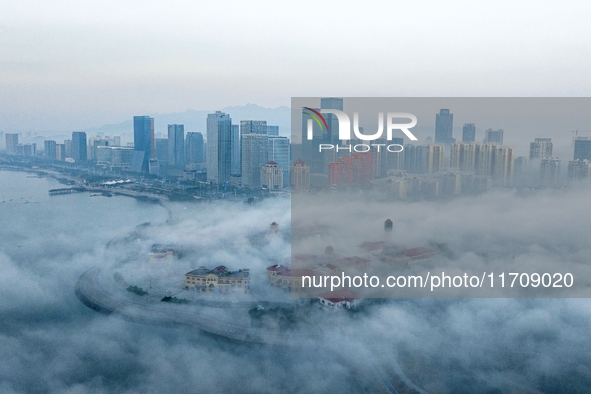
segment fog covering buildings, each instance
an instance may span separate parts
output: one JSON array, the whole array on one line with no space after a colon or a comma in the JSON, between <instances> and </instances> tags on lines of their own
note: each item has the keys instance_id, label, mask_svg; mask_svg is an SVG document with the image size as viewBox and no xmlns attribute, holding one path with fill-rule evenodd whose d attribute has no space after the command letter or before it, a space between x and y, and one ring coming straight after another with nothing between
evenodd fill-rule
<instances>
[{"instance_id":1,"label":"fog covering buildings","mask_svg":"<svg viewBox=\"0 0 591 394\"><path fill-rule=\"evenodd\" d=\"M178 261L181 280L185 273L200 266L213 267L235 261L248 261L252 288L263 286L270 261L282 261L290 255L288 243L277 237L261 248L249 245L244 236L267 228L271 219L281 224L280 229L289 228L290 216L288 200L267 200L253 208L221 203L206 206L172 202L167 209L122 197L89 199L84 193L50 198L38 182L59 185L52 181L0 171L2 201L22 194L35 197L41 204L0 203L2 245L0 251L0 357L11 362L0 365L0 392L62 392L74 389L86 392L140 391L167 392L173 384L178 391L192 391L197 387L206 392L233 391L280 392L379 391L384 389L376 367L392 382L399 382L398 366L407 380L427 392L471 392L533 390L556 392L563 388L588 392L591 361L587 347L590 339L591 307L587 299L435 299L388 301L365 305L362 314L321 313L319 323L322 333L320 340L292 342L286 331L283 347L256 346L226 341L188 328L138 324L98 313L82 305L74 296L74 283L83 272L94 266L141 263L155 243L180 243L194 246L195 252ZM591 251L584 235L588 219L572 208L586 203L590 189L547 190L526 198L501 190L476 197L464 197L440 203L372 202L373 216L357 230L364 235L353 245L333 244L335 252L347 255L363 241L383 240L383 218L393 217L392 239L401 244L415 245L432 241L446 246L438 257L459 267L481 267L495 259L514 261L517 267L549 267L557 261L585 263ZM44 214L34 229L18 225L41 205L45 203ZM334 211L316 213L317 221L331 215L346 218L337 206ZM352 201L345 212L355 213L355 199L344 195L341 201ZM314 237L321 251L326 247L323 237ZM329 235L338 236L339 228L330 228ZM62 216L66 206L70 215Z\"/></svg>"}]
</instances>

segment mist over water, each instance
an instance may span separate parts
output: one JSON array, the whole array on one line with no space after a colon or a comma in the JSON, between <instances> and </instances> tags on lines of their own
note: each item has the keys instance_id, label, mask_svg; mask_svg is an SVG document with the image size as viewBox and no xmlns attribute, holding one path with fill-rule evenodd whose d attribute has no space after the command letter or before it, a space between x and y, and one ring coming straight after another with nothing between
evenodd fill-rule
<instances>
[{"instance_id":1,"label":"mist over water","mask_svg":"<svg viewBox=\"0 0 591 394\"><path fill-rule=\"evenodd\" d=\"M290 200L273 198L253 207L228 203L154 205L123 197L90 197L86 193L49 197L46 190L61 186L49 178L29 178L31 174L0 171L0 361L0 392L108 393L113 392L375 392L375 364L392 379L399 367L409 381L428 392L586 392L591 390L589 345L590 341L591 305L587 299L412 299L368 302L362 311L354 314L317 311L317 321L323 332L317 341L295 341L285 331L285 347L248 344L228 340L188 328L144 325L97 313L81 304L73 293L78 276L93 266L108 267L120 261L141 261L153 243L188 245L193 251L177 262L183 267L226 265L229 269L251 268L252 284L265 289L265 267L290 255L289 239L278 239L262 246L251 245L245 236L266 230L272 221L278 222L281 230L288 230L291 221ZM541 256L549 244L558 256L565 252L584 257L588 247L585 216L572 214L572 204L553 214L539 215L564 197L545 194L528 201L503 193L444 202L426 202L395 205L399 221L407 226L407 243L432 239L448 242L456 251L470 252L464 242L479 232L493 234L481 239L478 248L487 246L492 254L501 247L491 228L511 230L513 242L539 246L543 252L523 251L523 256ZM584 205L586 190L570 192L567 203ZM559 230L543 229L554 221ZM382 213L376 215L376 224L381 227ZM523 215L510 221L518 210ZM438 233L428 228L446 230Z\"/></svg>"}]
</instances>

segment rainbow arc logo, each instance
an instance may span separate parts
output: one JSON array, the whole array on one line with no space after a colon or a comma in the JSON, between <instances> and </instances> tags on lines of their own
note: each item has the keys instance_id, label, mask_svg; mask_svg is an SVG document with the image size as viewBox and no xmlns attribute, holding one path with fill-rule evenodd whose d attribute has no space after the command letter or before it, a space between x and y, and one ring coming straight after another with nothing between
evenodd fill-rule
<instances>
[{"instance_id":1,"label":"rainbow arc logo","mask_svg":"<svg viewBox=\"0 0 591 394\"><path fill-rule=\"evenodd\" d=\"M305 114L309 116L317 123L320 128L321 131L324 131L323 124L326 129L328 132L328 125L325 119L322 115L321 113L314 109L307 107L303 107L304 111L304 115Z\"/></svg>"}]
</instances>

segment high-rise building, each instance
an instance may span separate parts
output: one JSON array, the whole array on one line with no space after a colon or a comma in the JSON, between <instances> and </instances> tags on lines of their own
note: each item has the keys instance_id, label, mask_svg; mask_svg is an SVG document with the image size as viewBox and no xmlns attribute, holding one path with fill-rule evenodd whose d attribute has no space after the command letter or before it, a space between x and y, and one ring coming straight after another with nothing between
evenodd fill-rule
<instances>
[{"instance_id":1,"label":"high-rise building","mask_svg":"<svg viewBox=\"0 0 591 394\"><path fill-rule=\"evenodd\" d=\"M273 161L268 161L265 165L261 167L261 176L260 174L261 182L261 186L266 188L270 190L278 190L283 189L284 180L283 177L283 170L281 166L277 163Z\"/></svg>"},{"instance_id":2,"label":"high-rise building","mask_svg":"<svg viewBox=\"0 0 591 394\"><path fill-rule=\"evenodd\" d=\"M408 144L404 148L404 169L409 173L418 174L422 174L426 172L426 146L415 146Z\"/></svg>"},{"instance_id":3,"label":"high-rise building","mask_svg":"<svg viewBox=\"0 0 591 394\"><path fill-rule=\"evenodd\" d=\"M66 157L65 150L65 144L56 144L56 160L60 161L64 161Z\"/></svg>"},{"instance_id":4,"label":"high-rise building","mask_svg":"<svg viewBox=\"0 0 591 394\"><path fill-rule=\"evenodd\" d=\"M16 154L17 150L17 145L19 144L18 139L18 134L16 133L6 133L5 136L6 146L6 150L8 154Z\"/></svg>"},{"instance_id":5,"label":"high-rise building","mask_svg":"<svg viewBox=\"0 0 591 394\"><path fill-rule=\"evenodd\" d=\"M329 181L331 185L337 185L355 186L368 184L374 177L374 171L373 167L374 161L374 154L370 152L364 152L362 153L355 153L348 157L340 157L337 162L329 163Z\"/></svg>"},{"instance_id":6,"label":"high-rise building","mask_svg":"<svg viewBox=\"0 0 591 394\"><path fill-rule=\"evenodd\" d=\"M261 187L260 168L268 162L268 136L265 134L241 134L241 144L242 148L241 157L242 161L241 166L241 176L243 185L249 187Z\"/></svg>"},{"instance_id":7,"label":"high-rise building","mask_svg":"<svg viewBox=\"0 0 591 394\"><path fill-rule=\"evenodd\" d=\"M514 168L513 173L513 181L515 186L522 186L525 184L527 172L527 160L525 156L515 157L513 168Z\"/></svg>"},{"instance_id":8,"label":"high-rise building","mask_svg":"<svg viewBox=\"0 0 591 394\"><path fill-rule=\"evenodd\" d=\"M203 153L203 135L199 132L189 132L186 134L185 145L185 160L186 164L202 163L204 162Z\"/></svg>"},{"instance_id":9,"label":"high-rise building","mask_svg":"<svg viewBox=\"0 0 591 394\"><path fill-rule=\"evenodd\" d=\"M149 174L159 176L160 174L160 168L158 159L154 158L150 158L152 159L149 159Z\"/></svg>"},{"instance_id":10,"label":"high-rise building","mask_svg":"<svg viewBox=\"0 0 591 394\"><path fill-rule=\"evenodd\" d=\"M450 144L455 142L455 139L453 139L453 115L449 109L441 109L439 113L436 114L435 137L435 143L446 144Z\"/></svg>"},{"instance_id":11,"label":"high-rise building","mask_svg":"<svg viewBox=\"0 0 591 394\"><path fill-rule=\"evenodd\" d=\"M207 121L207 180L215 183L220 184L230 181L231 169L231 127L232 125L230 115L217 111L213 114L208 114Z\"/></svg>"},{"instance_id":12,"label":"high-rise building","mask_svg":"<svg viewBox=\"0 0 591 394\"><path fill-rule=\"evenodd\" d=\"M149 170L149 160L155 152L154 125L154 119L147 116L134 116L133 120L134 122L134 161L133 170L137 172L143 172L147 173Z\"/></svg>"},{"instance_id":13,"label":"high-rise building","mask_svg":"<svg viewBox=\"0 0 591 394\"><path fill-rule=\"evenodd\" d=\"M547 158L552 156L553 145L550 138L535 138L534 142L530 142L530 152L529 159L542 159Z\"/></svg>"},{"instance_id":14,"label":"high-rise building","mask_svg":"<svg viewBox=\"0 0 591 394\"><path fill-rule=\"evenodd\" d=\"M289 171L289 164L291 160L290 155L290 143L288 137L284 137L274 136L276 137L268 136L268 160L275 162L282 168L283 174L283 187L288 187L290 182Z\"/></svg>"},{"instance_id":15,"label":"high-rise building","mask_svg":"<svg viewBox=\"0 0 591 394\"><path fill-rule=\"evenodd\" d=\"M57 147L56 141L50 140L45 140L44 143L44 155L47 159L52 160L56 160L56 145Z\"/></svg>"},{"instance_id":16,"label":"high-rise building","mask_svg":"<svg viewBox=\"0 0 591 394\"><path fill-rule=\"evenodd\" d=\"M591 174L591 160L572 160L574 161L569 161L568 166L568 176L569 180L575 179L579 180L588 178Z\"/></svg>"},{"instance_id":17,"label":"high-rise building","mask_svg":"<svg viewBox=\"0 0 591 394\"><path fill-rule=\"evenodd\" d=\"M591 160L591 140L586 137L578 137L574 142L574 160Z\"/></svg>"},{"instance_id":18,"label":"high-rise building","mask_svg":"<svg viewBox=\"0 0 591 394\"><path fill-rule=\"evenodd\" d=\"M87 161L87 149L86 132L72 132L72 157L76 162Z\"/></svg>"},{"instance_id":19,"label":"high-rise building","mask_svg":"<svg viewBox=\"0 0 591 394\"><path fill-rule=\"evenodd\" d=\"M267 122L258 120L241 120L240 123L240 135L249 134L262 134L267 135Z\"/></svg>"},{"instance_id":20,"label":"high-rise building","mask_svg":"<svg viewBox=\"0 0 591 394\"><path fill-rule=\"evenodd\" d=\"M473 123L465 123L463 127L462 138L462 142L468 143L475 142L475 137L476 131L475 124Z\"/></svg>"},{"instance_id":21,"label":"high-rise building","mask_svg":"<svg viewBox=\"0 0 591 394\"><path fill-rule=\"evenodd\" d=\"M96 160L98 165L103 165L112 168L130 169L134 158L137 153L134 148L128 147L100 146L97 146Z\"/></svg>"},{"instance_id":22,"label":"high-rise building","mask_svg":"<svg viewBox=\"0 0 591 394\"><path fill-rule=\"evenodd\" d=\"M485 130L485 136L484 143L487 144L495 144L502 145L503 143L503 133L504 133L503 129L494 130L490 129Z\"/></svg>"},{"instance_id":23,"label":"high-rise building","mask_svg":"<svg viewBox=\"0 0 591 394\"><path fill-rule=\"evenodd\" d=\"M431 174L443 171L444 161L444 146L440 145L428 145L426 148L426 172Z\"/></svg>"},{"instance_id":24,"label":"high-rise building","mask_svg":"<svg viewBox=\"0 0 591 394\"><path fill-rule=\"evenodd\" d=\"M36 143L28 143L26 144L19 144L17 147L17 151L19 151L18 153L20 153L25 156L32 157L36 156ZM21 146L22 148L22 152L20 152L20 151Z\"/></svg>"},{"instance_id":25,"label":"high-rise building","mask_svg":"<svg viewBox=\"0 0 591 394\"><path fill-rule=\"evenodd\" d=\"M290 168L290 176L291 180L290 184L292 190L308 190L310 187L310 167L305 164L301 159L297 159Z\"/></svg>"},{"instance_id":26,"label":"high-rise building","mask_svg":"<svg viewBox=\"0 0 591 394\"><path fill-rule=\"evenodd\" d=\"M241 176L241 146L240 129L239 125L232 125L231 134L231 175L237 176Z\"/></svg>"},{"instance_id":27,"label":"high-rise building","mask_svg":"<svg viewBox=\"0 0 591 394\"><path fill-rule=\"evenodd\" d=\"M179 169L183 169L185 165L185 150L184 143L185 139L184 130L184 125L180 124L168 124L168 165L175 168Z\"/></svg>"},{"instance_id":28,"label":"high-rise building","mask_svg":"<svg viewBox=\"0 0 591 394\"><path fill-rule=\"evenodd\" d=\"M72 158L73 153L72 144L72 140L64 140L64 146L65 150L64 150L66 159L67 158Z\"/></svg>"},{"instance_id":29,"label":"high-rise building","mask_svg":"<svg viewBox=\"0 0 591 394\"><path fill-rule=\"evenodd\" d=\"M267 125L267 134L270 136L279 136L279 126Z\"/></svg>"},{"instance_id":30,"label":"high-rise building","mask_svg":"<svg viewBox=\"0 0 591 394\"><path fill-rule=\"evenodd\" d=\"M324 117L327 122L328 126L328 143L335 144L339 144L339 125L338 118L333 114L324 114ZM321 109L334 109L338 110L343 111L343 98L328 97L330 98L321 98Z\"/></svg>"},{"instance_id":31,"label":"high-rise building","mask_svg":"<svg viewBox=\"0 0 591 394\"><path fill-rule=\"evenodd\" d=\"M553 157L550 157L541 159L540 168L540 181L541 185L546 186L554 186L558 184L560 177L560 159Z\"/></svg>"},{"instance_id":32,"label":"high-rise building","mask_svg":"<svg viewBox=\"0 0 591 394\"><path fill-rule=\"evenodd\" d=\"M90 138L88 157L89 160L96 160L96 151L99 146L109 146L109 140L107 139L95 138Z\"/></svg>"},{"instance_id":33,"label":"high-rise building","mask_svg":"<svg viewBox=\"0 0 591 394\"><path fill-rule=\"evenodd\" d=\"M477 152L476 163L476 171L478 175L487 176L492 176L493 172L494 157L495 151L495 144L484 144L478 146Z\"/></svg>"},{"instance_id":34,"label":"high-rise building","mask_svg":"<svg viewBox=\"0 0 591 394\"><path fill-rule=\"evenodd\" d=\"M450 167L463 171L476 172L476 166L479 149L480 145L475 143L465 143L456 143L451 145L450 160Z\"/></svg>"},{"instance_id":35,"label":"high-rise building","mask_svg":"<svg viewBox=\"0 0 591 394\"><path fill-rule=\"evenodd\" d=\"M155 158L158 158L160 168L166 168L168 165L168 138L155 138Z\"/></svg>"},{"instance_id":36,"label":"high-rise building","mask_svg":"<svg viewBox=\"0 0 591 394\"><path fill-rule=\"evenodd\" d=\"M501 186L508 186L512 185L513 179L513 149L505 146L495 146L493 158L493 171L492 175L494 184Z\"/></svg>"}]
</instances>

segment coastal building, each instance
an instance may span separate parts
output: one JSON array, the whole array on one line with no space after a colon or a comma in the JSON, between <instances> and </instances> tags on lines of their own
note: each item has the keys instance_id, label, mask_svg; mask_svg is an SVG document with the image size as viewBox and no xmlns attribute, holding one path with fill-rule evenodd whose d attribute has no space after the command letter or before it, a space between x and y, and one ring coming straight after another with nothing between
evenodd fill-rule
<instances>
[{"instance_id":1,"label":"coastal building","mask_svg":"<svg viewBox=\"0 0 591 394\"><path fill-rule=\"evenodd\" d=\"M185 165L185 144L184 125L180 124L168 124L168 165L175 168L179 169L183 169Z\"/></svg>"},{"instance_id":2,"label":"coastal building","mask_svg":"<svg viewBox=\"0 0 591 394\"><path fill-rule=\"evenodd\" d=\"M17 133L6 133L5 136L6 148L6 152L9 154L16 154L17 148L16 148L19 143L19 137Z\"/></svg>"},{"instance_id":3,"label":"coastal building","mask_svg":"<svg viewBox=\"0 0 591 394\"><path fill-rule=\"evenodd\" d=\"M185 289L191 289L203 292L216 291L224 293L237 292L249 293L249 284L250 280L249 273L249 269L243 269L236 271L230 271L224 266L219 266L212 269L201 267L185 274Z\"/></svg>"},{"instance_id":4,"label":"coastal building","mask_svg":"<svg viewBox=\"0 0 591 394\"><path fill-rule=\"evenodd\" d=\"M154 129L154 118L147 116L134 116L133 120L134 130L134 140L135 160L133 171L147 173L149 170L149 159L154 157L155 148Z\"/></svg>"},{"instance_id":5,"label":"coastal building","mask_svg":"<svg viewBox=\"0 0 591 394\"><path fill-rule=\"evenodd\" d=\"M275 162L271 161L264 165L261 169L261 185L266 188L270 190L278 190L283 189L283 176L284 176L282 167Z\"/></svg>"},{"instance_id":6,"label":"coastal building","mask_svg":"<svg viewBox=\"0 0 591 394\"><path fill-rule=\"evenodd\" d=\"M222 184L229 181L231 173L232 127L232 121L230 115L217 110L214 114L208 114L207 119L207 153L205 159L207 163L207 180L217 184Z\"/></svg>"},{"instance_id":7,"label":"coastal building","mask_svg":"<svg viewBox=\"0 0 591 394\"><path fill-rule=\"evenodd\" d=\"M83 161L87 161L87 143L86 139L87 137L85 132L72 132L72 158L77 162Z\"/></svg>"},{"instance_id":8,"label":"coastal building","mask_svg":"<svg viewBox=\"0 0 591 394\"><path fill-rule=\"evenodd\" d=\"M269 283L273 286L296 292L303 291L304 289L302 285L302 276L309 276L311 277L319 275L316 271L309 269L292 269L286 266L277 264L267 267L268 279Z\"/></svg>"},{"instance_id":9,"label":"coastal building","mask_svg":"<svg viewBox=\"0 0 591 394\"><path fill-rule=\"evenodd\" d=\"M351 309L356 309L360 302L360 296L355 292L351 290L347 289L338 289L338 290L322 293L318 295L319 303L323 306L336 309L342 308Z\"/></svg>"}]
</instances>

